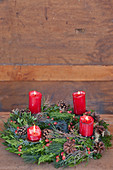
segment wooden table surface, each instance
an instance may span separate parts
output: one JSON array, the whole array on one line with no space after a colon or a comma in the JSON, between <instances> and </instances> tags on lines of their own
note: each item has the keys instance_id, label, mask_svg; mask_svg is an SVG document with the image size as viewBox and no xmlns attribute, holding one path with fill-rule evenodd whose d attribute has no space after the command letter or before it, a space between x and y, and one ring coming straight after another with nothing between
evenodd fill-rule
<instances>
[{"instance_id":1,"label":"wooden table surface","mask_svg":"<svg viewBox=\"0 0 113 170\"><path fill-rule=\"evenodd\" d=\"M0 170L44 170L42 169L51 170L55 170L55 169L52 164L45 163L38 166L36 165L38 164L26 164L23 160L22 158L17 155L13 153L9 153L9 152L5 150L5 146L3 145L2 144L3 140L1 138L0 141ZM75 167L70 168L70 167L65 169L68 170L66 169L71 170L96 170L113 170L113 146L110 149L103 153L103 155L101 159L97 160L90 160L87 166L86 167L86 163L83 163ZM109 130L113 136L113 115L109 115L105 114L107 115L101 115L101 119L102 117L108 124L109 122ZM9 113L7 112L0 112L0 131L4 128L3 125L3 121L6 121L9 116ZM63 169L61 168L59 168L59 170ZM113 145L113 140L112 139L112 143Z\"/></svg>"}]
</instances>

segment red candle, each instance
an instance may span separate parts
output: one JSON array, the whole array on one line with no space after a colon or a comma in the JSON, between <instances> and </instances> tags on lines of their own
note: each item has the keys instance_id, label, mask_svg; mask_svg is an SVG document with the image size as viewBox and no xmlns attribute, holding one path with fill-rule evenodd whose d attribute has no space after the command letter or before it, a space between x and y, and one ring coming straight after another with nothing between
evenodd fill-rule
<instances>
[{"instance_id":1,"label":"red candle","mask_svg":"<svg viewBox=\"0 0 113 170\"><path fill-rule=\"evenodd\" d=\"M29 94L29 109L33 115L34 114L39 113L41 110L41 102L42 94L40 92L34 91L30 91Z\"/></svg>"},{"instance_id":2,"label":"red candle","mask_svg":"<svg viewBox=\"0 0 113 170\"><path fill-rule=\"evenodd\" d=\"M85 137L92 136L93 132L93 128L94 120L91 116L89 116L84 115L80 117L80 120L79 131L82 136L87 136Z\"/></svg>"},{"instance_id":3,"label":"red candle","mask_svg":"<svg viewBox=\"0 0 113 170\"><path fill-rule=\"evenodd\" d=\"M41 129L37 126L34 125L34 126L28 128L27 131L27 139L34 142L37 141L39 141L41 137Z\"/></svg>"},{"instance_id":4,"label":"red candle","mask_svg":"<svg viewBox=\"0 0 113 170\"><path fill-rule=\"evenodd\" d=\"M73 95L73 99L74 111L75 114L80 115L84 113L85 113L86 109L85 95L85 92L83 91L77 91L79 92L75 92L71 95Z\"/></svg>"}]
</instances>

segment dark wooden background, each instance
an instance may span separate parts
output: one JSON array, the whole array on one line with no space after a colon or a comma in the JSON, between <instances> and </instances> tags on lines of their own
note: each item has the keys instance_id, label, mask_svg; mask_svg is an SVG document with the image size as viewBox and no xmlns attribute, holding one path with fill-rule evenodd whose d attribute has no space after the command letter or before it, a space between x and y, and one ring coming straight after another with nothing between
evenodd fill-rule
<instances>
[{"instance_id":1,"label":"dark wooden background","mask_svg":"<svg viewBox=\"0 0 113 170\"><path fill-rule=\"evenodd\" d=\"M28 106L28 94L30 90L35 90L40 91L45 98L49 97L51 102L56 102L61 99L62 99L72 105L72 94L74 91L83 90L86 92L87 106L88 110L93 109L101 113L113 113L113 0L35 0L0 0L0 111L9 111L14 108L18 107L21 108Z\"/></svg>"}]
</instances>

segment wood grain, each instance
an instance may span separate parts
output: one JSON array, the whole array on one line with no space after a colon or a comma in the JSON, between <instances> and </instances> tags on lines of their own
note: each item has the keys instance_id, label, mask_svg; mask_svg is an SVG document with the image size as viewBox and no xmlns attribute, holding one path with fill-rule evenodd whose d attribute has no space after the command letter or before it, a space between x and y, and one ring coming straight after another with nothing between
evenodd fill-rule
<instances>
[{"instance_id":1,"label":"wood grain","mask_svg":"<svg viewBox=\"0 0 113 170\"><path fill-rule=\"evenodd\" d=\"M3 66L0 66L0 81L113 81L113 66L89 66L48 66L16 66L7 65Z\"/></svg>"},{"instance_id":2,"label":"wood grain","mask_svg":"<svg viewBox=\"0 0 113 170\"><path fill-rule=\"evenodd\" d=\"M0 62L2 64L21 64L54 65L93 65L91 64L100 65L109 65L113 64L113 16L112 18L113 10L113 0L105 1L107 0L86 0L82 1L78 0L61 0L63 1L54 0L48 1L50 0L31 0L33 1L27 0L9 0L0 1Z\"/></svg>"},{"instance_id":3,"label":"wood grain","mask_svg":"<svg viewBox=\"0 0 113 170\"><path fill-rule=\"evenodd\" d=\"M65 101L72 106L73 106L73 102L72 95L73 92L82 90L86 92L86 100L87 110L96 110L98 113L103 114L108 113L112 114L113 112L113 82L56 82L52 81L54 82L0 82L0 111L10 111L14 108L24 108L28 107L29 97L28 95L29 91L33 90L40 91L43 96L42 103L44 98L47 99L48 96L49 98L51 103L56 103L60 100L64 100Z\"/></svg>"},{"instance_id":4,"label":"wood grain","mask_svg":"<svg viewBox=\"0 0 113 170\"><path fill-rule=\"evenodd\" d=\"M60 99L64 99L72 105L72 92L79 90L85 90L87 93L87 105L88 109L93 109L102 113L113 113L113 61L113 0L105 1L107 0L86 0L82 1L78 0L64 0L60 1L56 0L31 0L33 1L27 0L1 0L0 3L0 111L9 111L15 107L26 107L28 104L28 92L35 89L42 92L43 96L50 95L51 102L55 102Z\"/></svg>"}]
</instances>

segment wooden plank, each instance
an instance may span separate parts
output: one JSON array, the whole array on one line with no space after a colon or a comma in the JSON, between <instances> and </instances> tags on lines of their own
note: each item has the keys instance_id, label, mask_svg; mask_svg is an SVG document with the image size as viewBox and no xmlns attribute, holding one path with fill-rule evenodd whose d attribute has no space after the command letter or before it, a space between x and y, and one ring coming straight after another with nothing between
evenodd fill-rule
<instances>
[{"instance_id":1,"label":"wooden plank","mask_svg":"<svg viewBox=\"0 0 113 170\"><path fill-rule=\"evenodd\" d=\"M112 81L113 79L113 66L94 66L96 65L90 66L50 66L19 66L3 65L5 66L0 66L0 81Z\"/></svg>"},{"instance_id":2,"label":"wooden plank","mask_svg":"<svg viewBox=\"0 0 113 170\"><path fill-rule=\"evenodd\" d=\"M83 65L90 64L109 65L113 64L113 16L112 18L113 10L113 1L99 0L92 1L88 0L83 1L77 0L69 0L71 1L64 0L60 1L56 0L47 1L43 0L21 0L12 0L8 1L2 0L0 3L0 63L5 64L21 64L54 65L68 65L79 64Z\"/></svg>"},{"instance_id":3,"label":"wooden plank","mask_svg":"<svg viewBox=\"0 0 113 170\"><path fill-rule=\"evenodd\" d=\"M64 100L67 104L73 105L72 93L79 90L79 91L82 90L86 92L86 100L87 110L96 110L98 113L103 114L108 113L113 114L113 82L53 82L36 82L32 81L34 82L0 82L0 111L10 111L14 108L24 108L28 107L29 97L28 95L29 91L34 90L39 91L43 94L42 103L44 98L47 99L48 96L49 98L51 103L56 103L60 100Z\"/></svg>"}]
</instances>

